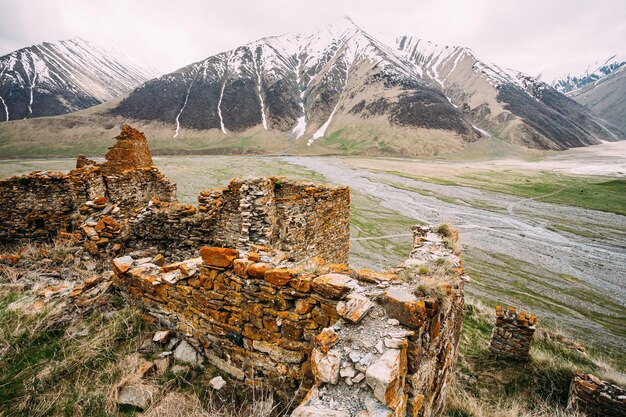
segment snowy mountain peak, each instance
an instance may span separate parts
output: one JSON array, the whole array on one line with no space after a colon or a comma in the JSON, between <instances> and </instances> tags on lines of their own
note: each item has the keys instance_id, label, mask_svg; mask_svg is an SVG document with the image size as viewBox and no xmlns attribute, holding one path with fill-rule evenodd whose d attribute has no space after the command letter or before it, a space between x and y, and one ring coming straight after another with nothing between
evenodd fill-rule
<instances>
[{"instance_id":1,"label":"snowy mountain peak","mask_svg":"<svg viewBox=\"0 0 626 417\"><path fill-rule=\"evenodd\" d=\"M598 60L588 66L584 73L577 75L568 74L552 82L553 87L564 94L573 95L580 89L594 83L597 83L607 76L617 71L626 67L626 54L616 54L604 59Z\"/></svg>"},{"instance_id":2,"label":"snowy mountain peak","mask_svg":"<svg viewBox=\"0 0 626 417\"><path fill-rule=\"evenodd\" d=\"M377 137L374 132L387 129L393 132L435 129L456 140L473 141L484 132L495 137L500 134L525 145L553 149L560 149L614 139L584 109L533 77L479 60L470 49L456 46L442 46L414 37L402 36L394 47L380 41L346 18L340 18L307 32L264 38L213 56L147 83L136 90L113 110L116 115L143 120L157 120L172 126L172 136L177 138L186 129L216 129L226 136L246 131L279 131L310 146L316 146L332 132L357 130L361 135ZM572 116L558 115L565 110Z\"/></svg>"},{"instance_id":3,"label":"snowy mountain peak","mask_svg":"<svg viewBox=\"0 0 626 417\"><path fill-rule=\"evenodd\" d=\"M105 49L78 37L56 42L46 42L15 51L0 58L0 120L8 120L67 113L95 105L123 94L145 81L159 75L158 71L133 59L114 49Z\"/></svg>"}]
</instances>

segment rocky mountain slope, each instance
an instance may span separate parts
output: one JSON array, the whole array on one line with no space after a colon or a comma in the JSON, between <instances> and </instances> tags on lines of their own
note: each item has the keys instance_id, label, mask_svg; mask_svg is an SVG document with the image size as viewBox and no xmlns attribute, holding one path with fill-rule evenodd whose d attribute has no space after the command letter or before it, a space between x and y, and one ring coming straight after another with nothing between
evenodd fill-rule
<instances>
[{"instance_id":1,"label":"rocky mountain slope","mask_svg":"<svg viewBox=\"0 0 626 417\"><path fill-rule=\"evenodd\" d=\"M598 65L589 66L594 70L588 70L584 75L577 77L567 77L554 83L556 89L569 89L566 95L585 106L604 119L619 127L622 131L626 131L626 55L616 55Z\"/></svg>"},{"instance_id":2,"label":"rocky mountain slope","mask_svg":"<svg viewBox=\"0 0 626 417\"><path fill-rule=\"evenodd\" d=\"M276 130L307 141L310 145L328 133L346 126L365 131L376 125L423 130L439 129L444 136L455 136L472 141L480 135L464 120L462 113L449 102L440 90L423 81L413 64L384 44L370 36L348 19L311 33L269 37L211 57L149 82L137 89L112 112L133 119L156 120L175 125L174 138L181 128L196 129L220 129L222 133L241 132L259 125L266 130Z\"/></svg>"},{"instance_id":3,"label":"rocky mountain slope","mask_svg":"<svg viewBox=\"0 0 626 417\"><path fill-rule=\"evenodd\" d=\"M114 50L106 50L79 38L50 43L47 42L15 51L0 58L0 121L5 121L68 113L93 106L116 97L159 75L157 71L130 58Z\"/></svg>"},{"instance_id":4,"label":"rocky mountain slope","mask_svg":"<svg viewBox=\"0 0 626 417\"><path fill-rule=\"evenodd\" d=\"M481 61L470 49L462 47L441 46L418 38L403 36L397 39L397 48L421 70L421 76L444 91L451 103L463 111L464 115L476 125L493 135L515 143L546 149L562 149L621 139L625 136L619 129L610 126L579 104L542 81L519 72Z\"/></svg>"}]
</instances>

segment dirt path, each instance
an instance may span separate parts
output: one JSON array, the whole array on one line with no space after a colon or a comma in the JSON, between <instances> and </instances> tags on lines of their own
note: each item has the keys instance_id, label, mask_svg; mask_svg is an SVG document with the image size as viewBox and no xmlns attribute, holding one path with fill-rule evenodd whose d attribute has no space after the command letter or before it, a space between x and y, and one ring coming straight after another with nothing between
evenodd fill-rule
<instances>
[{"instance_id":1,"label":"dirt path","mask_svg":"<svg viewBox=\"0 0 626 417\"><path fill-rule=\"evenodd\" d=\"M530 201L535 201L558 194L567 188L568 187L563 187L557 190L540 196L522 199L512 203L508 206L507 205L507 210L510 215L515 215L514 210L515 207Z\"/></svg>"}]
</instances>

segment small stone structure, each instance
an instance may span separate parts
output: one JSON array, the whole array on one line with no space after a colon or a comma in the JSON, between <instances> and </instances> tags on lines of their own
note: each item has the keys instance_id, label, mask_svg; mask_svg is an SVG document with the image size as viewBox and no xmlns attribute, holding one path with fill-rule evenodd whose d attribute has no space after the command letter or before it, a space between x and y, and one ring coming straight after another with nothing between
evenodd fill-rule
<instances>
[{"instance_id":1,"label":"small stone structure","mask_svg":"<svg viewBox=\"0 0 626 417\"><path fill-rule=\"evenodd\" d=\"M445 388L454 367L463 314L463 284L460 258L445 245L444 237L429 228L416 227L416 245L410 259L393 272L381 273L364 270L356 271L343 264L328 264L316 257L303 264L291 263L278 253L263 247L253 247L254 251L247 253L228 248L202 247L199 257L159 267L150 258L137 259L127 256L114 259L114 283L130 299L138 302L163 322L192 337L190 341L203 351L210 362L223 371L248 383L269 383L281 398L303 400L292 416L436 416L442 408ZM439 264L447 265L445 270L421 276L417 271L424 264L433 268Z\"/></svg>"},{"instance_id":2,"label":"small stone structure","mask_svg":"<svg viewBox=\"0 0 626 417\"><path fill-rule=\"evenodd\" d=\"M496 321L492 335L489 349L496 356L521 360L529 360L530 349L537 321L535 315L529 315L525 312L519 312L514 308L510 308L505 310L500 306L496 306Z\"/></svg>"},{"instance_id":3,"label":"small stone structure","mask_svg":"<svg viewBox=\"0 0 626 417\"><path fill-rule=\"evenodd\" d=\"M260 244L285 252L294 260L305 260L314 256L320 256L331 262L347 262L349 250L349 218L350 196L349 187L290 180L282 177L242 179L233 179L227 187L200 192L198 207L176 203L163 203L156 201L143 209L133 221L127 243L129 247L140 248L149 246L158 248L164 253L180 257L192 255L200 245L225 246L246 250L250 244Z\"/></svg>"},{"instance_id":4,"label":"small stone structure","mask_svg":"<svg viewBox=\"0 0 626 417\"><path fill-rule=\"evenodd\" d=\"M102 172L106 174L111 173L117 173L135 169L152 167L153 163L147 140L142 133L128 125L124 125L120 133L116 138L117 142L114 146L110 148L105 156L105 161L101 166Z\"/></svg>"},{"instance_id":5,"label":"small stone structure","mask_svg":"<svg viewBox=\"0 0 626 417\"><path fill-rule=\"evenodd\" d=\"M601 380L593 375L576 372L571 384L570 389L568 405L569 409L580 411L591 417L622 417L626 416L626 390L618 386L605 381Z\"/></svg>"}]
</instances>

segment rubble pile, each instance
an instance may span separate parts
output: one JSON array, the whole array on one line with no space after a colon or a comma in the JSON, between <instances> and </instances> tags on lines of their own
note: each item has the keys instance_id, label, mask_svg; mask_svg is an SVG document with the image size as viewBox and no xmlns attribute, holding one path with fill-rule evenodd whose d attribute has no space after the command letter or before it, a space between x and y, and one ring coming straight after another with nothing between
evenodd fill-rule
<instances>
[{"instance_id":1,"label":"rubble pile","mask_svg":"<svg viewBox=\"0 0 626 417\"><path fill-rule=\"evenodd\" d=\"M161 201L174 201L176 186L154 167L147 151L147 142L142 133L128 126L124 126L116 144L111 147L106 160L101 166L83 157L77 159L77 168L66 174L55 172L45 172L37 171L27 175L0 181L0 243L11 243L22 240L35 240L44 241L55 237L60 233L76 233L80 222L80 214L84 209L85 201L97 206L94 200L104 198L108 203L117 205L130 215L148 203L153 197Z\"/></svg>"},{"instance_id":2,"label":"rubble pile","mask_svg":"<svg viewBox=\"0 0 626 417\"><path fill-rule=\"evenodd\" d=\"M616 385L598 378L591 374L587 374L576 372L571 384L569 393L568 408L586 413L586 415L596 417L621 417L626 416L626 390Z\"/></svg>"}]
</instances>

